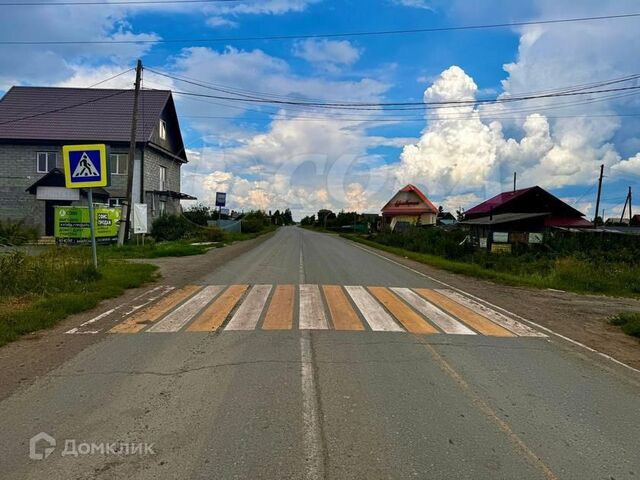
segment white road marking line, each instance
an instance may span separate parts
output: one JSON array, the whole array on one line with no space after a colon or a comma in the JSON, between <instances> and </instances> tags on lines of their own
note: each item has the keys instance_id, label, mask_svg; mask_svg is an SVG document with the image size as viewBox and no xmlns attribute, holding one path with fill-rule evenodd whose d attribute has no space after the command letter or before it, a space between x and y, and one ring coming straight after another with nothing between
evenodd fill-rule
<instances>
[{"instance_id":1,"label":"white road marking line","mask_svg":"<svg viewBox=\"0 0 640 480\"><path fill-rule=\"evenodd\" d=\"M324 478L324 467L318 403L316 392L311 345L310 333L308 330L303 332L300 338L301 360L302 411L303 423L304 480L319 480Z\"/></svg>"},{"instance_id":2,"label":"white road marking line","mask_svg":"<svg viewBox=\"0 0 640 480\"><path fill-rule=\"evenodd\" d=\"M364 287L360 286L345 286L346 290L353 300L356 305L363 315L373 331L405 331L401 326L396 323L393 319L373 297L368 293Z\"/></svg>"},{"instance_id":3,"label":"white road marking line","mask_svg":"<svg viewBox=\"0 0 640 480\"><path fill-rule=\"evenodd\" d=\"M224 330L254 330L261 315L272 287L271 285L255 285L251 290L233 316Z\"/></svg>"},{"instance_id":4,"label":"white road marking line","mask_svg":"<svg viewBox=\"0 0 640 480\"><path fill-rule=\"evenodd\" d=\"M299 287L300 294L299 319L299 329L328 329L328 322L325 314L320 292L318 285L306 284L301 284Z\"/></svg>"},{"instance_id":5,"label":"white road marking line","mask_svg":"<svg viewBox=\"0 0 640 480\"><path fill-rule=\"evenodd\" d=\"M300 284L304 284L305 280L304 265L304 259L302 245L302 241L300 244L299 266L299 282Z\"/></svg>"},{"instance_id":6,"label":"white road marking line","mask_svg":"<svg viewBox=\"0 0 640 480\"><path fill-rule=\"evenodd\" d=\"M476 333L439 308L424 299L408 288L404 288L392 287L391 290L395 292L411 305L415 309L441 329L444 333L466 335L475 335Z\"/></svg>"},{"instance_id":7,"label":"white road marking line","mask_svg":"<svg viewBox=\"0 0 640 480\"><path fill-rule=\"evenodd\" d=\"M484 316L495 323L505 328L515 334L519 336L542 337L546 337L546 335L531 328L506 316L501 313L455 291L448 289L436 289L435 291L440 293Z\"/></svg>"},{"instance_id":8,"label":"white road marking line","mask_svg":"<svg viewBox=\"0 0 640 480\"><path fill-rule=\"evenodd\" d=\"M186 302L178 307L172 312L166 315L157 323L147 330L149 332L174 332L178 331L192 319L215 297L224 289L225 286L215 285L206 287Z\"/></svg>"},{"instance_id":9,"label":"white road marking line","mask_svg":"<svg viewBox=\"0 0 640 480\"><path fill-rule=\"evenodd\" d=\"M103 329L82 331L81 328L94 323L112 314L128 305L128 303L124 303L106 311L91 319L84 322L80 325L65 332L65 334L95 334L100 333ZM130 303L132 303L141 298L162 288L163 292L157 296L151 297L145 302L139 306L134 306L133 309L125 313L122 317L126 316L133 311L155 300L174 288L174 287L160 285L133 298Z\"/></svg>"}]
</instances>

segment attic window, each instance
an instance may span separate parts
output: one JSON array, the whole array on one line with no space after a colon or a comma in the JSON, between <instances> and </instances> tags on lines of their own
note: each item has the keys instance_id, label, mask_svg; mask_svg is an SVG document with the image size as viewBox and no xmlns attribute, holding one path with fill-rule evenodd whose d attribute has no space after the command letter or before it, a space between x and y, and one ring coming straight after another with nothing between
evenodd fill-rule
<instances>
[{"instance_id":1,"label":"attic window","mask_svg":"<svg viewBox=\"0 0 640 480\"><path fill-rule=\"evenodd\" d=\"M160 139L165 140L166 140L166 123L164 120L160 120L159 123L159 135Z\"/></svg>"}]
</instances>

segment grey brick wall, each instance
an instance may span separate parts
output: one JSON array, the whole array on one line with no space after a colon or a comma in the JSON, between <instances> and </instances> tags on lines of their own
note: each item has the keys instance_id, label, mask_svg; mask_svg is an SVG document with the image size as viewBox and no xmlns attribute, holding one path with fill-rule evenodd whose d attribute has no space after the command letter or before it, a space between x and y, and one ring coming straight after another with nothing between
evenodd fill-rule
<instances>
[{"instance_id":1,"label":"grey brick wall","mask_svg":"<svg viewBox=\"0 0 640 480\"><path fill-rule=\"evenodd\" d=\"M28 224L40 227L41 233L44 233L45 212L45 202L36 200L36 196L25 191L30 186L46 174L37 172L37 153L45 151L58 152L59 166L62 167L62 149L60 145L45 144L31 145L22 145L0 144L0 219L24 220ZM167 167L166 189L180 192L180 163L154 150L147 148L144 155L143 190L159 190L159 166ZM159 200L165 200L166 213L177 213L181 212L179 200L145 195L148 206L150 221L159 215ZM111 175L111 186L106 189L112 197L125 197L127 175ZM113 146L109 148L110 153L128 153L128 148L120 146ZM135 157L140 158L142 152L139 148Z\"/></svg>"}]
</instances>

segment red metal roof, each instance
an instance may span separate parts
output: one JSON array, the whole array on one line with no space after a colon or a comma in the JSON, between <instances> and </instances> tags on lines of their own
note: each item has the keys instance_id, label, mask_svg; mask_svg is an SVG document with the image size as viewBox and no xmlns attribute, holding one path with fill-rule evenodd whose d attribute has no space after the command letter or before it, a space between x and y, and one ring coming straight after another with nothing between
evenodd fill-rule
<instances>
[{"instance_id":1,"label":"red metal roof","mask_svg":"<svg viewBox=\"0 0 640 480\"><path fill-rule=\"evenodd\" d=\"M470 209L465 212L466 215L482 214L489 213L498 206L502 205L527 192L536 187L530 187L528 188L520 189L501 193L489 199Z\"/></svg>"},{"instance_id":2,"label":"red metal roof","mask_svg":"<svg viewBox=\"0 0 640 480\"><path fill-rule=\"evenodd\" d=\"M403 192L414 192L427 207L420 206L412 207L405 205L395 205L391 203L392 199L382 208L383 214L392 214L401 215L410 214L432 213L436 214L438 211L431 201L423 194L419 188L411 184L408 184L396 193Z\"/></svg>"}]
</instances>

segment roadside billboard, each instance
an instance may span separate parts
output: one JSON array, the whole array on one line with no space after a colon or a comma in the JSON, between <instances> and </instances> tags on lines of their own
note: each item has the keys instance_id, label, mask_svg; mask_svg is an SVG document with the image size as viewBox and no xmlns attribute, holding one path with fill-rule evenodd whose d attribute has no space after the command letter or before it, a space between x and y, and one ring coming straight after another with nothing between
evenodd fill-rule
<instances>
[{"instance_id":1,"label":"roadside billboard","mask_svg":"<svg viewBox=\"0 0 640 480\"><path fill-rule=\"evenodd\" d=\"M88 207L75 207L55 206L54 229L54 234L56 239L63 243L89 243L91 239L90 225L89 220L90 216ZM94 208L95 221L94 223L97 242L105 243L112 242L117 240L121 208Z\"/></svg>"}]
</instances>

